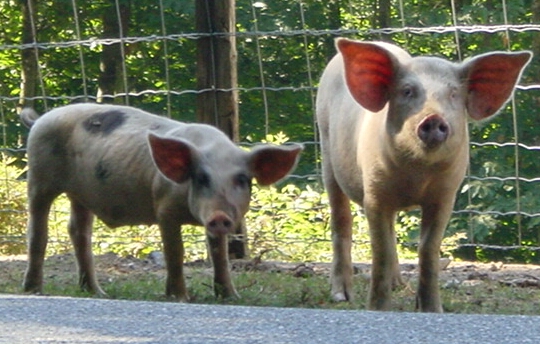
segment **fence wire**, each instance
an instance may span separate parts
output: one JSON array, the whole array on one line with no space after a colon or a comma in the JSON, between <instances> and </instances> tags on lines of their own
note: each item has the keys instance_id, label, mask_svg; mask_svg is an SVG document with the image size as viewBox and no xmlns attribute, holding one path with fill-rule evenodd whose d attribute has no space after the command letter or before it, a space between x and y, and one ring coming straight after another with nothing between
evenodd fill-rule
<instances>
[{"instance_id":1,"label":"fence wire","mask_svg":"<svg viewBox=\"0 0 540 344\"><path fill-rule=\"evenodd\" d=\"M456 25L433 27L410 27L394 28L372 29L337 29L333 30L327 29L316 30L312 29L294 30L283 31L279 30L273 31L252 31L229 33L184 33L161 35L135 36L131 36L123 38L94 38L82 40L74 40L58 42L39 42L23 44L10 44L0 45L0 51L5 50L21 50L31 48L37 48L41 50L78 47L82 46L87 47L93 47L103 45L112 45L121 43L128 44L161 41L165 40L175 42L182 39L186 39L195 40L206 37L224 37L233 35L239 38L253 37L274 38L279 37L310 36L351 36L363 34L376 35L390 35L403 33L419 35L430 34L441 34L458 32L471 34L482 33L489 33L512 32L516 33L535 32L540 31L540 24L516 25L507 24L509 25Z\"/></svg>"}]
</instances>

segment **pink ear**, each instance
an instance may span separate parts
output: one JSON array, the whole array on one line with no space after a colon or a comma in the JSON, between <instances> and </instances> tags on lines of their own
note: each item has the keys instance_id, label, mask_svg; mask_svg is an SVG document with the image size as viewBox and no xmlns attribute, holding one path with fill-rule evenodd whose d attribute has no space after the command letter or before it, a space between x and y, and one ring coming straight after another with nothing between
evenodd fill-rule
<instances>
[{"instance_id":1,"label":"pink ear","mask_svg":"<svg viewBox=\"0 0 540 344\"><path fill-rule=\"evenodd\" d=\"M264 186L269 185L278 181L283 178L295 168L299 155L303 149L302 145L298 145L277 146L271 146L267 145L254 148L250 153L250 160L249 165L251 172L258 183Z\"/></svg>"},{"instance_id":2,"label":"pink ear","mask_svg":"<svg viewBox=\"0 0 540 344\"><path fill-rule=\"evenodd\" d=\"M481 120L496 114L509 99L515 86L518 81L523 70L530 60L532 55L530 52L510 53L496 52L478 56L465 63L464 65L468 86L468 94L467 107L470 117L476 120Z\"/></svg>"},{"instance_id":3,"label":"pink ear","mask_svg":"<svg viewBox=\"0 0 540 344\"><path fill-rule=\"evenodd\" d=\"M390 53L382 47L372 43L364 43L340 38L337 42L337 46L343 57L346 83L352 95L357 102L365 108L372 112L377 112L383 109L389 99L389 88L395 77L394 63Z\"/></svg>"},{"instance_id":4,"label":"pink ear","mask_svg":"<svg viewBox=\"0 0 540 344\"><path fill-rule=\"evenodd\" d=\"M161 173L171 180L177 183L182 183L188 179L194 163L193 148L187 143L177 139L163 138L149 132L148 138L153 160Z\"/></svg>"}]
</instances>

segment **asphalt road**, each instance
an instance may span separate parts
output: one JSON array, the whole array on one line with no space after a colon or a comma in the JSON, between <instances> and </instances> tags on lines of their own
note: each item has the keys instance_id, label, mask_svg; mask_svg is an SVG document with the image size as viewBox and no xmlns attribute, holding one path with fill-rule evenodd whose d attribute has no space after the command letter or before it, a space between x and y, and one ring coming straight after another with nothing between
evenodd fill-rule
<instances>
[{"instance_id":1,"label":"asphalt road","mask_svg":"<svg viewBox=\"0 0 540 344\"><path fill-rule=\"evenodd\" d=\"M468 343L540 343L540 317L521 316L432 314L353 311L250 307L108 300L0 294L0 343L229 343L241 344L248 343L427 343L463 344Z\"/></svg>"}]
</instances>

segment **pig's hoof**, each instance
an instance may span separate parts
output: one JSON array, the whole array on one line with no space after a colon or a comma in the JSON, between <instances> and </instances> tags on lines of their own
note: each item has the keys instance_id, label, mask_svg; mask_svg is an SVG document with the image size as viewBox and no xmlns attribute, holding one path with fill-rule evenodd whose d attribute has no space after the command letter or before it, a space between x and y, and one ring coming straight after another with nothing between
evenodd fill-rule
<instances>
[{"instance_id":1,"label":"pig's hoof","mask_svg":"<svg viewBox=\"0 0 540 344\"><path fill-rule=\"evenodd\" d=\"M34 278L30 276L25 276L22 286L24 292L30 294L42 294L42 288L43 284L42 279L38 278Z\"/></svg>"},{"instance_id":2,"label":"pig's hoof","mask_svg":"<svg viewBox=\"0 0 540 344\"><path fill-rule=\"evenodd\" d=\"M31 295L42 296L46 295L48 294L44 294L41 290L24 290L24 293L27 294Z\"/></svg>"},{"instance_id":3,"label":"pig's hoof","mask_svg":"<svg viewBox=\"0 0 540 344\"><path fill-rule=\"evenodd\" d=\"M240 297L232 283L220 283L215 281L214 284L214 294L217 299L240 299Z\"/></svg>"},{"instance_id":4,"label":"pig's hoof","mask_svg":"<svg viewBox=\"0 0 540 344\"><path fill-rule=\"evenodd\" d=\"M235 290L234 292L227 296L226 298L228 299L237 300L241 299L241 297Z\"/></svg>"},{"instance_id":5,"label":"pig's hoof","mask_svg":"<svg viewBox=\"0 0 540 344\"><path fill-rule=\"evenodd\" d=\"M23 289L24 293L31 294L41 295L42 293L42 289L40 286L36 286L26 285L27 284L23 285Z\"/></svg>"},{"instance_id":6,"label":"pig's hoof","mask_svg":"<svg viewBox=\"0 0 540 344\"><path fill-rule=\"evenodd\" d=\"M217 289L215 293L216 298L226 300L236 300L241 299L240 295L238 294L236 290L229 291L225 292L221 290L220 289L219 293Z\"/></svg>"},{"instance_id":7,"label":"pig's hoof","mask_svg":"<svg viewBox=\"0 0 540 344\"><path fill-rule=\"evenodd\" d=\"M92 295L97 298L101 298L106 299L104 298L109 298L109 296L99 285L95 284L81 283L80 286L81 291L86 292Z\"/></svg>"},{"instance_id":8,"label":"pig's hoof","mask_svg":"<svg viewBox=\"0 0 540 344\"><path fill-rule=\"evenodd\" d=\"M109 298L110 298L108 294L104 291L100 289L99 291L98 289L98 291L94 293L95 297L104 299Z\"/></svg>"},{"instance_id":9,"label":"pig's hoof","mask_svg":"<svg viewBox=\"0 0 540 344\"><path fill-rule=\"evenodd\" d=\"M349 301L349 299L346 294L345 292L336 292L338 293L333 293L332 297L334 302L345 302Z\"/></svg>"},{"instance_id":10,"label":"pig's hoof","mask_svg":"<svg viewBox=\"0 0 540 344\"><path fill-rule=\"evenodd\" d=\"M190 299L188 295L181 295L183 296L177 295L167 295L166 298L170 301L182 303L189 303Z\"/></svg>"}]
</instances>

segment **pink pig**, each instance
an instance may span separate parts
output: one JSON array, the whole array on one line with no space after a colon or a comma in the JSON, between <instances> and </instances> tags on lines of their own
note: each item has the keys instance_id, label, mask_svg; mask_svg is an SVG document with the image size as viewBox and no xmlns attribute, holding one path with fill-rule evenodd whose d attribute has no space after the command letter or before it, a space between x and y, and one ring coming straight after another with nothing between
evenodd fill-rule
<instances>
[{"instance_id":1,"label":"pink pig","mask_svg":"<svg viewBox=\"0 0 540 344\"><path fill-rule=\"evenodd\" d=\"M350 199L363 207L369 226L373 259L368 307L373 310L387 310L391 308L391 293L393 286L401 283L396 247L395 220L397 211L419 206L422 211L419 249L419 283L417 293L417 309L427 312L442 312L438 283L440 245L453 208L456 193L464 177L469 159L468 118L483 120L492 116L508 101L523 70L532 57L530 52L505 53L501 52L487 53L457 64L437 57L411 57L407 52L392 44L338 39L336 43L339 52L329 63L322 76L317 97L317 116L322 147L324 184L329 194L333 248L333 264L331 280L333 298L339 302L352 299L351 224Z\"/></svg>"},{"instance_id":2,"label":"pink pig","mask_svg":"<svg viewBox=\"0 0 540 344\"><path fill-rule=\"evenodd\" d=\"M214 269L214 286L216 295L225 297L238 296L229 275L227 237L241 222L249 207L252 178L262 185L269 185L285 177L296 165L302 146L294 144L282 146L260 145L248 152L238 147L223 133L212 126L200 124L186 124L150 114L131 107L89 104L77 104L55 109L38 118L33 110L25 109L21 114L21 121L31 128L28 140L28 186L29 208L28 235L28 265L24 281L24 290L30 292L42 292L43 267L48 231L48 215L53 199L65 192L71 201L69 231L75 250L79 272L79 282L82 288L101 295L105 295L99 285L94 271L91 247L92 226L94 214L110 227L158 223L161 233L167 270L166 294L183 301L188 300L183 273L184 250L181 234L181 224L201 225L205 227Z\"/></svg>"}]
</instances>

